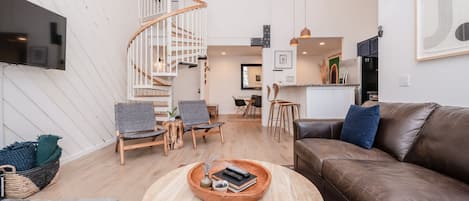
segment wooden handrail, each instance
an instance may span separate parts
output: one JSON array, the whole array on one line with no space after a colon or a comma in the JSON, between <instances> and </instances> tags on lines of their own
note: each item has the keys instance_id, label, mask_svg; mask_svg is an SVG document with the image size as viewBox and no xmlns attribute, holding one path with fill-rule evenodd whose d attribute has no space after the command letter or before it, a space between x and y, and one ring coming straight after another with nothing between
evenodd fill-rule
<instances>
[{"instance_id":1,"label":"wooden handrail","mask_svg":"<svg viewBox=\"0 0 469 201\"><path fill-rule=\"evenodd\" d=\"M169 84L164 83L150 75L149 75L136 65L134 63L134 69L138 71L136 72L138 72L144 75L145 77L153 82L155 82L162 86L172 86Z\"/></svg>"},{"instance_id":2,"label":"wooden handrail","mask_svg":"<svg viewBox=\"0 0 469 201\"><path fill-rule=\"evenodd\" d=\"M132 42L138 35L144 31L149 27L159 22L171 17L184 13L194 10L195 10L208 7L207 6L207 4L205 1L201 0L192 0L196 3L198 3L198 5L196 5L177 10L163 15L155 19L151 20L147 22L138 29L136 33L132 36L128 43L128 48L129 48Z\"/></svg>"}]
</instances>

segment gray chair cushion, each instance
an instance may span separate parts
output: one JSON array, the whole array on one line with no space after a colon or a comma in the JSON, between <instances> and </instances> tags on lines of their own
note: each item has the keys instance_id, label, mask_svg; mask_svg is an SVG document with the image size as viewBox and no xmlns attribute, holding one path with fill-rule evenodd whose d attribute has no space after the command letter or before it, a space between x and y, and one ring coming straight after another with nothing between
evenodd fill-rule
<instances>
[{"instance_id":1,"label":"gray chair cushion","mask_svg":"<svg viewBox=\"0 0 469 201\"><path fill-rule=\"evenodd\" d=\"M198 100L196 101L180 101L179 104L179 108L181 119L183 122L185 126L189 126L201 124L208 124L209 122L209 114L207 108L207 106L204 100Z\"/></svg>"},{"instance_id":2,"label":"gray chair cushion","mask_svg":"<svg viewBox=\"0 0 469 201\"><path fill-rule=\"evenodd\" d=\"M154 131L156 123L154 111L153 104L149 102L143 103L119 103L115 105L115 109L116 129L121 133L131 133L143 131Z\"/></svg>"},{"instance_id":3,"label":"gray chair cushion","mask_svg":"<svg viewBox=\"0 0 469 201\"><path fill-rule=\"evenodd\" d=\"M133 133L125 133L121 134L121 138L122 137L125 139L138 139L142 138L155 137L160 135L164 133L165 133L166 130L158 130L156 131L141 132Z\"/></svg>"},{"instance_id":4,"label":"gray chair cushion","mask_svg":"<svg viewBox=\"0 0 469 201\"><path fill-rule=\"evenodd\" d=\"M224 126L224 122L214 122L216 123L206 124L202 124L193 126L195 130L204 129L210 129L222 126L223 124ZM190 131L192 128L191 126L187 126L183 129L186 131Z\"/></svg>"}]
</instances>

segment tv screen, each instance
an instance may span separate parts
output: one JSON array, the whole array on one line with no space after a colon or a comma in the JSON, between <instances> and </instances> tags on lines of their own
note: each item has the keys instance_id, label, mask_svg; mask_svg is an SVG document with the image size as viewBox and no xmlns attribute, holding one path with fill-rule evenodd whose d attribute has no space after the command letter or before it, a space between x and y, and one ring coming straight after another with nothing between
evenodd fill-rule
<instances>
[{"instance_id":1,"label":"tv screen","mask_svg":"<svg viewBox=\"0 0 469 201\"><path fill-rule=\"evenodd\" d=\"M25 0L0 0L0 62L4 62L14 64L20 64L51 69L65 70L66 48L66 18L48 10L38 6Z\"/></svg>"}]
</instances>

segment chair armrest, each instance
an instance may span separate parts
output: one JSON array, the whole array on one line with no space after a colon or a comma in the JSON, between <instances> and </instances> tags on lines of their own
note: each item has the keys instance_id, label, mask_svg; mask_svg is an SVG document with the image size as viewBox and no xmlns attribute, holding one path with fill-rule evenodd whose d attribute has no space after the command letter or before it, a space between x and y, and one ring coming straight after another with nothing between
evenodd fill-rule
<instances>
[{"instance_id":1,"label":"chair armrest","mask_svg":"<svg viewBox=\"0 0 469 201\"><path fill-rule=\"evenodd\" d=\"M294 136L295 140L299 140L305 138L320 138L335 139L339 139L343 124L343 120L332 120L310 119L299 119L294 121Z\"/></svg>"}]
</instances>

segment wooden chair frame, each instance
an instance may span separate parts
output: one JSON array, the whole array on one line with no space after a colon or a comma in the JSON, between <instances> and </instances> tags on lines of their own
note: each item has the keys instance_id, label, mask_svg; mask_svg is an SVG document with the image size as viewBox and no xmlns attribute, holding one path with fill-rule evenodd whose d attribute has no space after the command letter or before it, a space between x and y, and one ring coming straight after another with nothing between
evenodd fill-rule
<instances>
[{"instance_id":1,"label":"wooden chair frame","mask_svg":"<svg viewBox=\"0 0 469 201\"><path fill-rule=\"evenodd\" d=\"M213 131L213 128L209 129L201 129L196 127L200 125L206 125L204 124L200 124L198 125L192 125L190 130L191 132L193 147L194 151L195 149L196 151L197 147L196 137L202 137L205 143L206 141L206 136L215 135L215 134L219 134L221 138L221 143L224 144L224 139L222 125L223 127L223 124L219 126L218 127L218 131ZM202 130L204 132L197 132L198 130ZM209 121L208 124L211 124L211 121Z\"/></svg>"},{"instance_id":2,"label":"wooden chair frame","mask_svg":"<svg viewBox=\"0 0 469 201\"><path fill-rule=\"evenodd\" d=\"M123 165L125 164L125 151L127 151L141 148L157 146L158 145L163 145L164 149L164 155L167 156L168 154L168 132L169 128L165 127L166 131L162 134L163 138L164 139L156 141L158 140L155 139L160 136L150 137L147 138L153 138L152 141L148 142L137 143L128 145L125 145L125 141L129 141L143 139L145 138L133 139L126 139L122 136L118 130L116 132L118 139L116 142L115 149L115 153L119 152L120 156L120 164ZM161 129L160 127L155 125L155 131Z\"/></svg>"}]
</instances>

